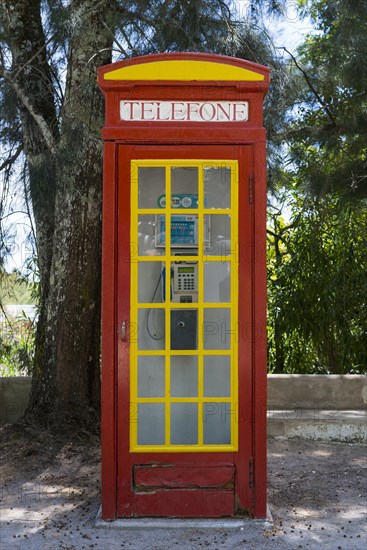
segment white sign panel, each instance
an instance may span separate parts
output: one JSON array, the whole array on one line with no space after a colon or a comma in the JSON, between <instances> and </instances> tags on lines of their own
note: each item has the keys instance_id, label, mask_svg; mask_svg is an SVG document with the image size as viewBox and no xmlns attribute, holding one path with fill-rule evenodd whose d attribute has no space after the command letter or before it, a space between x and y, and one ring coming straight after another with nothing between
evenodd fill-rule
<instances>
[{"instance_id":1,"label":"white sign panel","mask_svg":"<svg viewBox=\"0 0 367 550\"><path fill-rule=\"evenodd\" d=\"M244 122L248 120L248 102L214 101L203 102L185 101L149 101L129 100L131 101L120 100L120 120L125 121L170 121L193 122Z\"/></svg>"}]
</instances>

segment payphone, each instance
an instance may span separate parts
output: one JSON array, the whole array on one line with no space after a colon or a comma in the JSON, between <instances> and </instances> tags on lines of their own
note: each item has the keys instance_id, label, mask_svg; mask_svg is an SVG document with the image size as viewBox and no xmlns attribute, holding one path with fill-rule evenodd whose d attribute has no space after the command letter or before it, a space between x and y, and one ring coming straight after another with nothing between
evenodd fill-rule
<instances>
[{"instance_id":1,"label":"payphone","mask_svg":"<svg viewBox=\"0 0 367 550\"><path fill-rule=\"evenodd\" d=\"M172 301L179 303L190 303L197 302L198 288L198 275L197 262L178 262L173 265L172 281L173 279L172 290Z\"/></svg>"},{"instance_id":2,"label":"payphone","mask_svg":"<svg viewBox=\"0 0 367 550\"><path fill-rule=\"evenodd\" d=\"M172 309L171 318L171 331L170 335L171 345L171 349L184 350L190 349L193 350L197 349L197 309ZM179 303L193 303L197 302L198 296L198 267L197 262L182 262L178 261L172 265L172 302Z\"/></svg>"},{"instance_id":3,"label":"payphone","mask_svg":"<svg viewBox=\"0 0 367 550\"><path fill-rule=\"evenodd\" d=\"M198 193L172 193L171 202L171 208L179 210L180 214L172 214L170 224L170 245L173 254L177 257L177 261L172 263L170 273L170 300L175 303L196 303L198 298L198 266L196 261L180 261L179 256L188 252L193 256L197 254L198 240L198 215L186 215L181 212L187 209L198 209ZM197 309L177 310L173 309L171 315L170 340L172 349L197 349ZM155 221L155 245L159 250L166 247L166 216L158 214ZM157 200L157 207L166 208L166 194L161 194ZM163 299L165 299L166 283L165 268L162 269L162 283ZM186 184L190 187L190 181L186 183L183 178L181 191L183 191ZM209 237L208 229L205 233ZM160 331L164 333L164 328Z\"/></svg>"},{"instance_id":4,"label":"payphone","mask_svg":"<svg viewBox=\"0 0 367 550\"><path fill-rule=\"evenodd\" d=\"M261 519L266 515L266 231L265 130L263 126L262 100L269 86L269 69L247 61L209 54L179 53L134 57L99 69L99 84L106 98L106 122L103 130L104 146L102 322L102 519L144 517L224 517L247 513Z\"/></svg>"},{"instance_id":5,"label":"payphone","mask_svg":"<svg viewBox=\"0 0 367 550\"><path fill-rule=\"evenodd\" d=\"M198 267L197 262L183 262L178 259L171 267L169 291L171 301L178 304L196 303L198 299ZM172 309L170 335L171 349L189 349L193 350L197 349L197 310L183 309ZM164 320L154 315L154 309L148 308L146 315L146 329L150 338L156 341L161 341L165 336ZM166 278L165 269L163 267L158 283L162 288L162 299L164 302L166 295ZM152 298L152 303L155 303L158 288L156 286Z\"/></svg>"},{"instance_id":6,"label":"payphone","mask_svg":"<svg viewBox=\"0 0 367 550\"><path fill-rule=\"evenodd\" d=\"M170 301L178 303L192 303L197 302L198 288L197 262L183 262L179 260L173 263L170 272ZM162 299L164 302L166 295L166 283L165 268L163 268L160 277L160 281L162 288ZM156 289L152 298L152 304L155 301Z\"/></svg>"}]
</instances>

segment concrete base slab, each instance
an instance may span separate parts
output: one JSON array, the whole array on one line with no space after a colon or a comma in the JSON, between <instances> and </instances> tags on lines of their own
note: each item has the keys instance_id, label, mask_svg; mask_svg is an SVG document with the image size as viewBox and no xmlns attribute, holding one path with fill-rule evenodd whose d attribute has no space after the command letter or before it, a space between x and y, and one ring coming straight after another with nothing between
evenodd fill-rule
<instances>
[{"instance_id":1,"label":"concrete base slab","mask_svg":"<svg viewBox=\"0 0 367 550\"><path fill-rule=\"evenodd\" d=\"M130 530L137 529L141 530L144 529L197 529L203 530L224 529L246 529L251 525L258 525L265 529L273 529L273 517L267 504L267 515L266 519L256 519L239 517L229 518L159 518L148 517L144 518L121 518L111 521L106 521L101 518L101 505L98 511L94 526L97 528L108 529L126 529Z\"/></svg>"}]
</instances>

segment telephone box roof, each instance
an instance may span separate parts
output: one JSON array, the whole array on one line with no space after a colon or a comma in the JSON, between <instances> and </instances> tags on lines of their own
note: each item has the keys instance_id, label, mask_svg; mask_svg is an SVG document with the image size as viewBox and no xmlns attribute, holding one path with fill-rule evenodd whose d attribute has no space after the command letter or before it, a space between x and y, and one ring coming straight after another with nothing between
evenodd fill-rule
<instances>
[{"instance_id":1,"label":"telephone box roof","mask_svg":"<svg viewBox=\"0 0 367 550\"><path fill-rule=\"evenodd\" d=\"M193 85L208 85L219 84L223 85L237 83L252 88L266 90L269 85L269 78L270 68L241 59L212 54L194 53L165 53L134 57L98 68L100 87L104 90L116 88L135 82L140 85L146 84L151 86L152 81L167 84L165 85L183 83Z\"/></svg>"}]
</instances>

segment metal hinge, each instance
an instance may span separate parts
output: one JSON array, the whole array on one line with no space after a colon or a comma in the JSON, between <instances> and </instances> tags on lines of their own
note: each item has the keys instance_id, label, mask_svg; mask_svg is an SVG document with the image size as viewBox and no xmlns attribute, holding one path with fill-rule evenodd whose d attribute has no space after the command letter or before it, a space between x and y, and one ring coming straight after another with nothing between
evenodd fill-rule
<instances>
[{"instance_id":1,"label":"metal hinge","mask_svg":"<svg viewBox=\"0 0 367 550\"><path fill-rule=\"evenodd\" d=\"M249 177L249 188L248 186L249 192L249 204L253 204L254 198L254 176L252 175L250 176Z\"/></svg>"},{"instance_id":2,"label":"metal hinge","mask_svg":"<svg viewBox=\"0 0 367 550\"><path fill-rule=\"evenodd\" d=\"M254 461L252 457L249 460L249 488L254 488L255 484L254 471Z\"/></svg>"},{"instance_id":3,"label":"metal hinge","mask_svg":"<svg viewBox=\"0 0 367 550\"><path fill-rule=\"evenodd\" d=\"M124 342L126 339L126 322L124 319L121 323L121 338Z\"/></svg>"}]
</instances>

